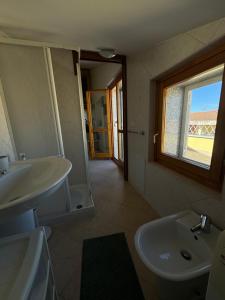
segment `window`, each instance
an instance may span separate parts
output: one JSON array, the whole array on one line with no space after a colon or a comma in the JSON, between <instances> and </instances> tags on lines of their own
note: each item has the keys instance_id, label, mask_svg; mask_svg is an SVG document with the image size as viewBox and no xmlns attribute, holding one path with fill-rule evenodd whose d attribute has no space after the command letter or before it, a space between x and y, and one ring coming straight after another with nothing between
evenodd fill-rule
<instances>
[{"instance_id":1,"label":"window","mask_svg":"<svg viewBox=\"0 0 225 300\"><path fill-rule=\"evenodd\" d=\"M208 55L206 59L201 57L188 64L181 67L163 77L157 79L156 97L158 108L158 117L155 135L155 159L160 163L181 173L199 181L202 183L214 188L221 188L223 176L223 166L225 143L225 111L224 86L223 77L224 71L225 51L212 56Z\"/></svg>"},{"instance_id":2,"label":"window","mask_svg":"<svg viewBox=\"0 0 225 300\"><path fill-rule=\"evenodd\" d=\"M206 168L210 168L214 142L220 98L222 83L223 65L221 65L208 71L165 89L166 93L164 97L165 105L165 125L163 139L162 152L176 157L185 160L192 164L196 164Z\"/></svg>"}]
</instances>

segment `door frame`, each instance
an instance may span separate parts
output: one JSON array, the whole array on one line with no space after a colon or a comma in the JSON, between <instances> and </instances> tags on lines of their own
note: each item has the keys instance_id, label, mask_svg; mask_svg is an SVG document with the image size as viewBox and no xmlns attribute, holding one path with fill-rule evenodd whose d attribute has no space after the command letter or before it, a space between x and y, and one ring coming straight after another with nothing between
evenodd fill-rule
<instances>
[{"instance_id":1,"label":"door frame","mask_svg":"<svg viewBox=\"0 0 225 300\"><path fill-rule=\"evenodd\" d=\"M86 95L87 103L87 109L88 119L89 129L90 149L90 153L91 159L100 158L111 158L112 156L112 134L111 121L111 117L110 100L109 89L97 89L93 90L90 90L86 92L87 96ZM93 125L91 102L91 95L95 92L105 92L106 98L107 125L107 129L101 129L99 128L94 130ZM101 132L99 133L107 132L108 136L108 142L109 152L107 153L97 153L95 152L94 139L94 132Z\"/></svg>"},{"instance_id":2,"label":"door frame","mask_svg":"<svg viewBox=\"0 0 225 300\"><path fill-rule=\"evenodd\" d=\"M123 120L124 140L124 179L128 181L128 145L127 124L127 67L126 56L117 54L115 57L111 58L105 58L101 56L98 52L94 51L81 50L80 53L80 60L96 61L101 62L113 63L117 63L122 65L122 79L123 87L122 85L123 95ZM76 51L73 51L74 62L75 61L76 61L77 56L76 55Z\"/></svg>"}]
</instances>

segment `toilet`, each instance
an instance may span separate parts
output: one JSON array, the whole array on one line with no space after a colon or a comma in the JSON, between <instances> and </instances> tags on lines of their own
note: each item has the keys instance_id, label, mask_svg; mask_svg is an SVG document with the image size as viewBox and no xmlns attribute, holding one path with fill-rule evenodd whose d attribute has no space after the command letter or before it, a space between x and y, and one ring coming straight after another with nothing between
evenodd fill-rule
<instances>
[{"instance_id":1,"label":"toilet","mask_svg":"<svg viewBox=\"0 0 225 300\"><path fill-rule=\"evenodd\" d=\"M212 267L210 273L207 291L206 298L206 300L225 300L225 280L224 282L225 274L225 231L223 231L220 236L217 245L215 253L215 255Z\"/></svg>"}]
</instances>

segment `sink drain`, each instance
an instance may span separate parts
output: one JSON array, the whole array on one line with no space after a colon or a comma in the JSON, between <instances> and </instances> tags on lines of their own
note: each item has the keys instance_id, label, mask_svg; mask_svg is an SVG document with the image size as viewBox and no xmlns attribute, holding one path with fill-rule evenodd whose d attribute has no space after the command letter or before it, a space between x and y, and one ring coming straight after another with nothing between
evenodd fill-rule
<instances>
[{"instance_id":1,"label":"sink drain","mask_svg":"<svg viewBox=\"0 0 225 300\"><path fill-rule=\"evenodd\" d=\"M192 255L186 250L181 250L180 253L182 257L186 260L191 260L192 259Z\"/></svg>"},{"instance_id":2,"label":"sink drain","mask_svg":"<svg viewBox=\"0 0 225 300\"><path fill-rule=\"evenodd\" d=\"M79 204L75 207L78 209L80 209L84 206L80 204Z\"/></svg>"}]
</instances>

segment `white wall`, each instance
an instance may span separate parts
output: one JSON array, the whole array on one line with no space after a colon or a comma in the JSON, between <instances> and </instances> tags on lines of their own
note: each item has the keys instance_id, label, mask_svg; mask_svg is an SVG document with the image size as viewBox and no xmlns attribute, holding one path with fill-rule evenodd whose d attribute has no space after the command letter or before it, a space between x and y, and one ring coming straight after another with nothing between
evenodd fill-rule
<instances>
[{"instance_id":1,"label":"white wall","mask_svg":"<svg viewBox=\"0 0 225 300\"><path fill-rule=\"evenodd\" d=\"M92 69L91 70L90 75L91 73L91 83L92 89L102 89L107 88L107 87L118 74L122 69L122 68L121 64L113 63L104 63Z\"/></svg>"},{"instance_id":2,"label":"white wall","mask_svg":"<svg viewBox=\"0 0 225 300\"><path fill-rule=\"evenodd\" d=\"M0 44L0 76L3 86L9 115L17 151L18 153L25 152L28 158L32 158L58 154L58 147L56 133L54 125L53 113L51 105L50 96L43 49L38 47L22 46Z\"/></svg>"},{"instance_id":3,"label":"white wall","mask_svg":"<svg viewBox=\"0 0 225 300\"><path fill-rule=\"evenodd\" d=\"M164 42L152 49L128 58L128 128L141 130L145 130L145 136L141 136L129 134L128 138L129 164L129 181L161 215L165 215L191 207L202 212L208 212L216 223L225 229L225 189L220 193L215 192L189 179L159 165L153 162L148 162L148 153L153 159L153 145L152 140L148 141L149 133L152 138L154 130L154 99L150 96L152 91L151 89L150 80L177 64L222 36L225 36L225 18L177 36Z\"/></svg>"},{"instance_id":4,"label":"white wall","mask_svg":"<svg viewBox=\"0 0 225 300\"><path fill-rule=\"evenodd\" d=\"M73 62L72 51L61 49L51 49L52 60L56 90L61 124L64 148L66 157L72 162L73 167L69 177L70 186L71 185L86 183L87 179L85 161L84 144L82 130L81 109L80 104L78 84L78 79L75 75Z\"/></svg>"}]
</instances>

